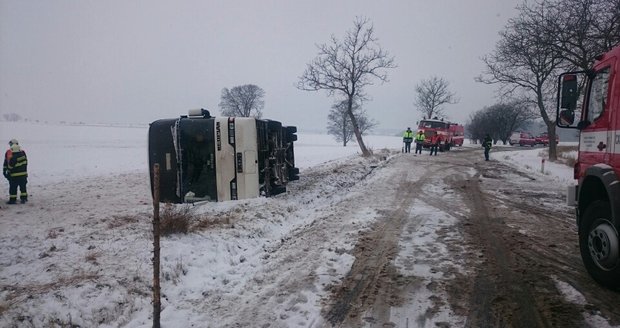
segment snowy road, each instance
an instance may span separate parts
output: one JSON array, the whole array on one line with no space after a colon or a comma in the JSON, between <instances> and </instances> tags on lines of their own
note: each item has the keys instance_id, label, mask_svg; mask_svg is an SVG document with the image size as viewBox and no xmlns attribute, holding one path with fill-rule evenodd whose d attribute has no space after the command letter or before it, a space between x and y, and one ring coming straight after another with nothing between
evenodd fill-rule
<instances>
[{"instance_id":1,"label":"snowy road","mask_svg":"<svg viewBox=\"0 0 620 328\"><path fill-rule=\"evenodd\" d=\"M562 188L498 162L484 162L476 149L464 149L435 157L403 155L395 157L345 201L335 206L339 209L362 208L377 212L377 218L368 230L362 232L352 253L356 258L342 282L330 287L331 295L323 310L323 316L332 326L349 327L431 327L435 326L480 327L544 327L555 326L570 327L619 325L620 321L619 300L616 293L601 288L585 273L579 257L572 209L565 206ZM328 219L358 217L358 212L335 212Z\"/></svg>"}]
</instances>

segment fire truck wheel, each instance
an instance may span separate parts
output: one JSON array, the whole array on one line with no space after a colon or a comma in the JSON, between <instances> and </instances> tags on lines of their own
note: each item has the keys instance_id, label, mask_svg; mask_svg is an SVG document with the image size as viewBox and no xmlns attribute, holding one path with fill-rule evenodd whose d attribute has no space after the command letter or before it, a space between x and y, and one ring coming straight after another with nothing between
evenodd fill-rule
<instances>
[{"instance_id":1,"label":"fire truck wheel","mask_svg":"<svg viewBox=\"0 0 620 328\"><path fill-rule=\"evenodd\" d=\"M600 200L594 202L587 207L581 219L579 230L579 242L582 259L586 268L589 273L598 283L611 289L620 290L620 241L617 229L611 224L611 212L609 202Z\"/></svg>"}]
</instances>

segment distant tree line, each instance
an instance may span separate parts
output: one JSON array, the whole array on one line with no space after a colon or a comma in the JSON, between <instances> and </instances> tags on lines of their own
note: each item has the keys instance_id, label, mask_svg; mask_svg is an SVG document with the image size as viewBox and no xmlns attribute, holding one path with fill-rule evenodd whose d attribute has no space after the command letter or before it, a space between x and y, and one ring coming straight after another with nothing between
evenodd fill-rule
<instances>
[{"instance_id":1,"label":"distant tree line","mask_svg":"<svg viewBox=\"0 0 620 328\"><path fill-rule=\"evenodd\" d=\"M19 114L15 113L5 113L1 115L3 117L5 121L13 122L17 122L22 120L22 118Z\"/></svg>"},{"instance_id":2,"label":"distant tree line","mask_svg":"<svg viewBox=\"0 0 620 328\"><path fill-rule=\"evenodd\" d=\"M527 126L536 115L524 102L514 101L510 103L500 103L490 106L471 114L466 127L466 133L469 138L475 141L481 141L487 133L489 134L495 142L500 141L506 144L509 140L512 133Z\"/></svg>"}]
</instances>

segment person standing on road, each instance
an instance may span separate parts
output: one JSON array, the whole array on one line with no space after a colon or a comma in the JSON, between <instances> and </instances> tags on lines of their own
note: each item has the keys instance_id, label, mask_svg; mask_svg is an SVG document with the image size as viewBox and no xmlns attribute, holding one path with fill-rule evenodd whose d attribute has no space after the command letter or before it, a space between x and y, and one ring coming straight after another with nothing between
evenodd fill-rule
<instances>
[{"instance_id":1,"label":"person standing on road","mask_svg":"<svg viewBox=\"0 0 620 328\"><path fill-rule=\"evenodd\" d=\"M440 143L441 145L442 139L441 135L437 134L436 134L431 137L431 141L430 156L433 156L433 152L436 157L437 155L437 153Z\"/></svg>"},{"instance_id":2,"label":"person standing on road","mask_svg":"<svg viewBox=\"0 0 620 328\"><path fill-rule=\"evenodd\" d=\"M22 204L26 203L28 196L26 187L27 181L27 159L25 151L22 150L16 138L9 141L10 149L6 151L3 166L3 176L9 180L9 200L6 204L16 204L18 186L20 191L20 199Z\"/></svg>"},{"instance_id":3,"label":"person standing on road","mask_svg":"<svg viewBox=\"0 0 620 328\"><path fill-rule=\"evenodd\" d=\"M425 135L424 135L423 131L419 130L415 137L416 150L415 148L415 154L422 154L423 143L425 139Z\"/></svg>"},{"instance_id":4,"label":"person standing on road","mask_svg":"<svg viewBox=\"0 0 620 328\"><path fill-rule=\"evenodd\" d=\"M486 134L482 143L482 147L484 147L484 149L485 161L489 161L489 152L492 146L492 139L489 134Z\"/></svg>"},{"instance_id":5,"label":"person standing on road","mask_svg":"<svg viewBox=\"0 0 620 328\"><path fill-rule=\"evenodd\" d=\"M404 153L410 153L411 144L413 140L413 133L410 127L408 127L403 136L403 141L405 145L404 148Z\"/></svg>"}]
</instances>

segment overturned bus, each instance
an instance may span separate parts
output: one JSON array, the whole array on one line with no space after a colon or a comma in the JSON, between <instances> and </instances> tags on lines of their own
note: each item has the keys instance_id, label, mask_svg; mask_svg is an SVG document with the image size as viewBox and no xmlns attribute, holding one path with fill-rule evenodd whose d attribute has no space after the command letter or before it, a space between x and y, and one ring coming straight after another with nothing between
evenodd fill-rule
<instances>
[{"instance_id":1,"label":"overturned bus","mask_svg":"<svg viewBox=\"0 0 620 328\"><path fill-rule=\"evenodd\" d=\"M182 203L191 203L199 201L223 201L275 195L286 191L287 182L299 179L299 169L295 167L293 142L297 140L296 126L284 126L276 121L243 117L212 117L206 109L190 110L189 115L174 119L163 119L152 122L149 128L149 161L152 191L153 190L154 164L159 164L160 170L159 193L161 202Z\"/></svg>"}]
</instances>

